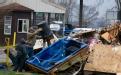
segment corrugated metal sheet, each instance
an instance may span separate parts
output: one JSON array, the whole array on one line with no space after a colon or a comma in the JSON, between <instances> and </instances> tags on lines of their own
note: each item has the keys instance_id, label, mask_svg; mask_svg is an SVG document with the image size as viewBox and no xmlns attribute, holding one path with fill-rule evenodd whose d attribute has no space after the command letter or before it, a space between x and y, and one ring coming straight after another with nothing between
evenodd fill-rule
<instances>
[{"instance_id":1,"label":"corrugated metal sheet","mask_svg":"<svg viewBox=\"0 0 121 75\"><path fill-rule=\"evenodd\" d=\"M43 12L56 13L65 13L65 8L59 6L48 2L48 3L42 0L8 0L7 4L8 3L10 3L15 2L20 4L33 10L36 12Z\"/></svg>"}]
</instances>

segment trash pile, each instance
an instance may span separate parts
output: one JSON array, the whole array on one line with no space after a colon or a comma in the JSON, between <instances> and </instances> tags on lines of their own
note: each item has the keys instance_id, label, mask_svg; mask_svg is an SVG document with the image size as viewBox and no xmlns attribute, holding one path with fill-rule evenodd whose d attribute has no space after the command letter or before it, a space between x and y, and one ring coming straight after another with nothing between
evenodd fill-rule
<instances>
[{"instance_id":1,"label":"trash pile","mask_svg":"<svg viewBox=\"0 0 121 75\"><path fill-rule=\"evenodd\" d=\"M88 44L90 49L90 53L89 57L85 66L85 70L96 72L114 73L120 73L121 71L121 49L120 51L121 47L121 25L120 23L116 23L108 27L101 28L101 30L94 30L87 32L80 32L78 35L76 32L76 35L72 37L77 38L79 38L76 40L81 41L82 41Z\"/></svg>"},{"instance_id":2,"label":"trash pile","mask_svg":"<svg viewBox=\"0 0 121 75\"><path fill-rule=\"evenodd\" d=\"M85 70L94 71L102 72L111 73L120 73L121 71L121 49L120 51L121 47L121 24L119 23L115 23L117 24L114 24L109 27L103 28L99 33L100 37L99 40L101 41L96 44L92 46L91 45L91 50L90 55L88 59L87 64L85 66ZM92 43L93 45L93 42Z\"/></svg>"},{"instance_id":3,"label":"trash pile","mask_svg":"<svg viewBox=\"0 0 121 75\"><path fill-rule=\"evenodd\" d=\"M83 29L75 33L70 33L69 36L58 39L56 37L56 41L52 42L54 43L45 48L39 48L40 45L40 47L44 44L39 44L40 42L40 40L38 40L39 42L37 43L36 41L37 46L34 46L35 50L37 47L38 52L27 59L26 62L25 67L31 72L41 73L53 75L56 73L61 73L59 72L65 73L61 75L74 75L78 74L82 75L84 70L93 71L105 72L112 73L120 73L121 71L121 63L120 65L121 59L121 49L120 51L121 45L120 47L121 41L121 25L119 22L108 27L103 28L100 30L101 29L85 28L81 28ZM28 51L31 51L29 50L33 48L28 48Z\"/></svg>"}]
</instances>

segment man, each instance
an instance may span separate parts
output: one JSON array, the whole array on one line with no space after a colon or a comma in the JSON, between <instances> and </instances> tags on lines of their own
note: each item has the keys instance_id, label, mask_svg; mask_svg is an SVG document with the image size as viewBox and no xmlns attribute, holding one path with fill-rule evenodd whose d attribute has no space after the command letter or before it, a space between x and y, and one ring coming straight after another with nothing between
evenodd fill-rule
<instances>
[{"instance_id":1,"label":"man","mask_svg":"<svg viewBox=\"0 0 121 75\"><path fill-rule=\"evenodd\" d=\"M16 59L14 70L15 71L17 71L22 72L25 62L28 56L27 57L26 47L26 43L24 39L22 38L20 41L20 42L16 47L17 54L15 59Z\"/></svg>"},{"instance_id":2,"label":"man","mask_svg":"<svg viewBox=\"0 0 121 75\"><path fill-rule=\"evenodd\" d=\"M49 27L47 23L48 22L43 21L37 24L38 26L38 28L42 28L42 32L41 30L38 34L38 36L43 36L41 38L43 39L44 45L47 41L48 47L51 43L50 39L51 40L53 37L54 39L52 32Z\"/></svg>"},{"instance_id":3,"label":"man","mask_svg":"<svg viewBox=\"0 0 121 75\"><path fill-rule=\"evenodd\" d=\"M31 27L27 36L27 42L24 42L26 41L22 38L20 42L16 47L17 55L15 56L10 52L9 51L9 56L12 61L13 65L15 66L14 71L18 71L16 70L21 71L22 71L24 64L27 58L28 58L34 55L33 51L33 47L36 40L36 36L38 32L42 30L43 29L37 29L36 31L32 28L34 27ZM6 49L4 51L7 55L7 49Z\"/></svg>"}]
</instances>

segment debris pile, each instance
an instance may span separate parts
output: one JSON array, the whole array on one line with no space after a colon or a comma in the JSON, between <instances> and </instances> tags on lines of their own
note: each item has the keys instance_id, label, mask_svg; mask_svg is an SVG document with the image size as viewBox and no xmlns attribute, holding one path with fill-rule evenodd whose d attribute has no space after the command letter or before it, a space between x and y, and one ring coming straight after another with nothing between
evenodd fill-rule
<instances>
[{"instance_id":1,"label":"debris pile","mask_svg":"<svg viewBox=\"0 0 121 75\"><path fill-rule=\"evenodd\" d=\"M97 72L97 71L99 72L114 73L120 73L121 71L121 49L120 51L121 47L120 45L121 43L121 25L120 23L116 23L108 27L103 28L99 31L95 30L96 31L85 32L77 34L74 36L80 38L79 40L83 40L82 39L89 45L90 49L90 55L87 62L85 66L85 70ZM99 34L98 39L95 37L96 32L97 33ZM85 36L86 34L86 38Z\"/></svg>"},{"instance_id":2,"label":"debris pile","mask_svg":"<svg viewBox=\"0 0 121 75\"><path fill-rule=\"evenodd\" d=\"M47 74L53 75L56 71L57 72L63 71L65 75L70 75L69 73L75 72L73 74L77 73L77 72L80 73L84 70L83 69L87 71L96 71L110 73L120 73L121 71L121 44L121 25L120 23L116 23L109 27L103 28L99 31L98 29L91 29L85 28L82 30L74 34L71 33L70 35L61 39L56 39L56 43L53 39L54 43L46 48L40 50L39 53L38 53L27 59L25 67L26 66L30 68L28 69L32 72L41 72ZM40 39L38 44L37 42L34 44L37 44L37 48L40 46L44 44L43 43L40 45ZM76 64L79 63L78 66ZM86 62L86 66L85 64ZM78 67L78 70L77 68ZM72 71L73 70L75 71Z\"/></svg>"},{"instance_id":3,"label":"debris pile","mask_svg":"<svg viewBox=\"0 0 121 75\"><path fill-rule=\"evenodd\" d=\"M85 70L97 71L102 72L114 73L121 72L121 62L120 64L121 60L121 49L120 51L121 47L121 46L113 47L110 45L109 45L98 44L94 46L93 49L93 50L90 55L87 63L85 67Z\"/></svg>"}]
</instances>

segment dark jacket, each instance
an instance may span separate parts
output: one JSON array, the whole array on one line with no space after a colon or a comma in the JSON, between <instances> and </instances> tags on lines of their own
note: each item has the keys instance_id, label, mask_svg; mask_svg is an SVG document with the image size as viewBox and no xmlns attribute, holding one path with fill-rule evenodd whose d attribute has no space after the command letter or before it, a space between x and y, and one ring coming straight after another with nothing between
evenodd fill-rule
<instances>
[{"instance_id":1,"label":"dark jacket","mask_svg":"<svg viewBox=\"0 0 121 75\"><path fill-rule=\"evenodd\" d=\"M47 38L47 37L52 35L52 31L50 30L49 25L45 22L46 23L39 24L38 27L43 29L41 30L43 31L41 31L37 34L40 36L42 36L42 38Z\"/></svg>"},{"instance_id":2,"label":"dark jacket","mask_svg":"<svg viewBox=\"0 0 121 75\"><path fill-rule=\"evenodd\" d=\"M20 43L16 46L17 56L26 57L27 57L27 53L26 46L25 44Z\"/></svg>"}]
</instances>

